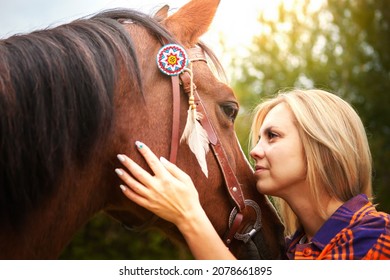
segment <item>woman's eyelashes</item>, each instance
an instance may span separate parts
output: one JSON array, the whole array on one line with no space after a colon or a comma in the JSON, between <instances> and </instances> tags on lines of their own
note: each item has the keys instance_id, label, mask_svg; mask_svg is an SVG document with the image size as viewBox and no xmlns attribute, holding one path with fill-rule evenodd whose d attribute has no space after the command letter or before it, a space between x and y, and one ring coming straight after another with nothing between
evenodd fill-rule
<instances>
[{"instance_id":1,"label":"woman's eyelashes","mask_svg":"<svg viewBox=\"0 0 390 280\"><path fill-rule=\"evenodd\" d=\"M269 142L271 142L275 140L275 139L279 137L279 134L270 127L271 128L267 128L262 132L263 133L259 135L258 140L259 141L263 138Z\"/></svg>"}]
</instances>

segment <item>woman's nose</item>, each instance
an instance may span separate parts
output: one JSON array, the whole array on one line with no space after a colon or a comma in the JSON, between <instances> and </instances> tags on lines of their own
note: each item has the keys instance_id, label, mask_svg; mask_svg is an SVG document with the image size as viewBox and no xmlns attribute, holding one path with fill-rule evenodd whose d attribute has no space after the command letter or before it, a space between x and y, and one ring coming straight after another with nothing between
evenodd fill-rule
<instances>
[{"instance_id":1,"label":"woman's nose","mask_svg":"<svg viewBox=\"0 0 390 280\"><path fill-rule=\"evenodd\" d=\"M261 141L259 141L254 148L250 151L250 155L253 159L258 158L263 158L265 155L265 153L261 143Z\"/></svg>"}]
</instances>

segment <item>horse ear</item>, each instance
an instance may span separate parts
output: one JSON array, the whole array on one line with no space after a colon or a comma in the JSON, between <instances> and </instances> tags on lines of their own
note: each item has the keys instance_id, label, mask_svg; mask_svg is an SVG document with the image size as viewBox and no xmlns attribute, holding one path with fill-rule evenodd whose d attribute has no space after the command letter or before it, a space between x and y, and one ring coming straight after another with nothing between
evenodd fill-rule
<instances>
[{"instance_id":1,"label":"horse ear","mask_svg":"<svg viewBox=\"0 0 390 280\"><path fill-rule=\"evenodd\" d=\"M159 22L160 22L167 18L168 17L169 5L165 5L157 11L154 15L153 18Z\"/></svg>"},{"instance_id":2,"label":"horse ear","mask_svg":"<svg viewBox=\"0 0 390 280\"><path fill-rule=\"evenodd\" d=\"M215 15L217 8L219 4L220 0L192 0L182 7L175 13L163 21L164 24L171 33L186 47L191 47L197 43L200 36L204 34L208 29Z\"/></svg>"}]
</instances>

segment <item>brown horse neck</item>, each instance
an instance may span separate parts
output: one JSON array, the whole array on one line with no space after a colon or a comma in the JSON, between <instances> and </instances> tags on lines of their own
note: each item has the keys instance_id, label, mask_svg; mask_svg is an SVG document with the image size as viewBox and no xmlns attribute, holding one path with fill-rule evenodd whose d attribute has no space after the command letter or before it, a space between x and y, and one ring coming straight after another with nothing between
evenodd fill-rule
<instances>
[{"instance_id":1,"label":"brown horse neck","mask_svg":"<svg viewBox=\"0 0 390 280\"><path fill-rule=\"evenodd\" d=\"M71 240L75 233L96 213L100 210L98 206L101 203L97 200L90 204L96 206L88 208L85 197L90 194L83 195L80 191L73 195L68 192L67 194L63 191L59 191L47 203L42 203L40 208L33 212L23 226L17 230L12 230L6 231L0 228L0 259L57 259L63 250ZM85 185L74 186L72 189L76 190L82 188L87 189ZM64 190L68 189L65 184L58 190ZM95 199L92 195L90 199Z\"/></svg>"}]
</instances>

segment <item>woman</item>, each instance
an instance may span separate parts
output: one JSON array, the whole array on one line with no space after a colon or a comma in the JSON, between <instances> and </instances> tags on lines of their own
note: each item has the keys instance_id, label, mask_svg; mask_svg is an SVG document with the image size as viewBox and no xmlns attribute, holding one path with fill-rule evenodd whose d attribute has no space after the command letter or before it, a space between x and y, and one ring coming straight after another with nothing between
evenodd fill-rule
<instances>
[{"instance_id":1,"label":"woman","mask_svg":"<svg viewBox=\"0 0 390 280\"><path fill-rule=\"evenodd\" d=\"M333 94L320 90L294 90L279 94L274 98L260 104L256 109L251 131L253 148L250 153L255 162L256 187L259 192L276 198L277 205L286 227L287 254L287 259L390 259L390 215L377 211L370 201L372 197L371 176L371 156L365 131L361 120L349 104ZM200 259L234 259L213 228L199 202L197 192L189 176L164 158L158 159L144 144L137 142L137 146L155 174L153 177L125 155L118 155L119 159L130 172L131 176L121 168L115 171L128 186L121 185L124 194L130 199L176 225L185 238L195 258ZM200 238L208 242L199 244Z\"/></svg>"}]
</instances>

